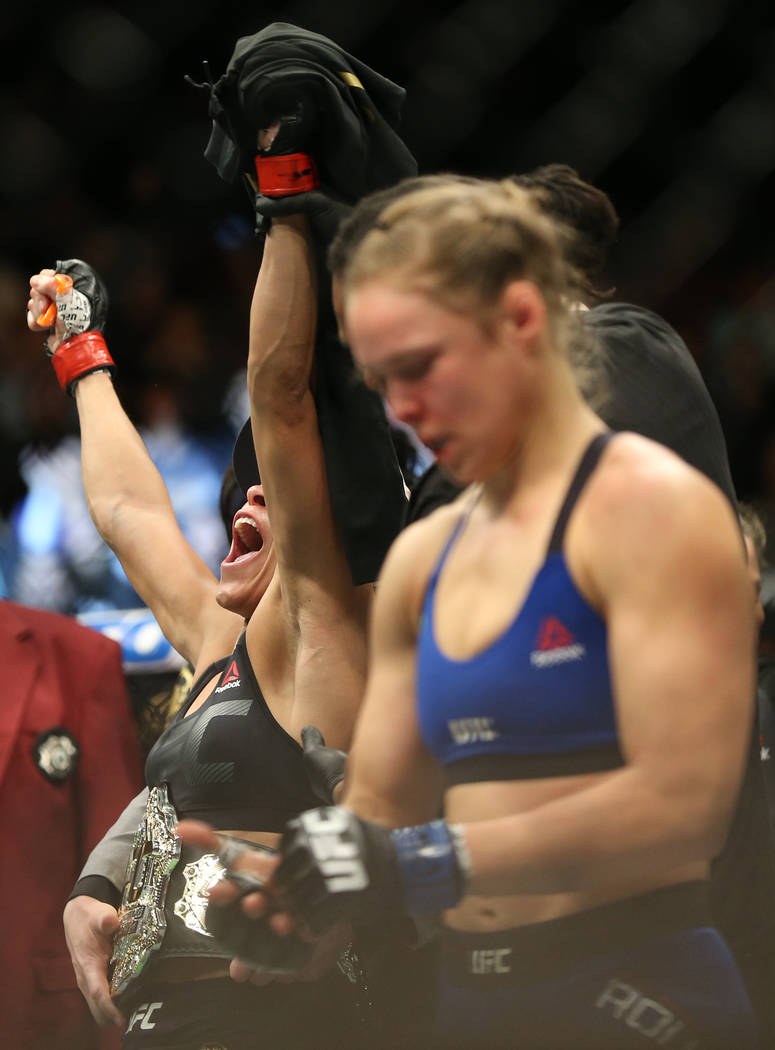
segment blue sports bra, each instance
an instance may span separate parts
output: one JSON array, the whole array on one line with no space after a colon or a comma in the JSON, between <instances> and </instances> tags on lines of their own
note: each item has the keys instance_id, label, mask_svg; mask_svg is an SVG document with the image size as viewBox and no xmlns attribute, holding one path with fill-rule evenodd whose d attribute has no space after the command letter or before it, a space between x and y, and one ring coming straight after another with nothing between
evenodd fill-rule
<instances>
[{"instance_id":1,"label":"blue sports bra","mask_svg":"<svg viewBox=\"0 0 775 1050\"><path fill-rule=\"evenodd\" d=\"M615 768L624 764L618 743L607 651L607 633L604 621L578 591L568 571L562 547L567 522L580 493L613 433L608 431L596 436L584 452L557 519L544 563L537 572L521 610L504 633L483 651L468 660L449 659L437 646L434 627L434 600L440 572L470 513L461 516L431 575L423 605L418 642L417 695L419 725L425 744L445 769L448 785L493 780L513 780L584 773Z\"/></svg>"}]
</instances>

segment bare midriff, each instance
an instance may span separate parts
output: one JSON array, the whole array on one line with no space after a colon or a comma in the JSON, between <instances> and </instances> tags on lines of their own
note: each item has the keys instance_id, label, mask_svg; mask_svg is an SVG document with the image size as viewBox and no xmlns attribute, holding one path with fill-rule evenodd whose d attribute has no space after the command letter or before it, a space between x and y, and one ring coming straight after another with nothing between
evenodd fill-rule
<instances>
[{"instance_id":1,"label":"bare midriff","mask_svg":"<svg viewBox=\"0 0 775 1050\"><path fill-rule=\"evenodd\" d=\"M470 896L458 907L445 913L445 925L464 932L492 932L556 919L675 884L708 878L708 863L694 862L665 870L645 870L638 876L590 890L546 894L526 893L485 897ZM445 818L452 824L488 820L529 811L599 783L613 774L605 772L531 780L479 782L454 786L447 791L445 798Z\"/></svg>"}]
</instances>

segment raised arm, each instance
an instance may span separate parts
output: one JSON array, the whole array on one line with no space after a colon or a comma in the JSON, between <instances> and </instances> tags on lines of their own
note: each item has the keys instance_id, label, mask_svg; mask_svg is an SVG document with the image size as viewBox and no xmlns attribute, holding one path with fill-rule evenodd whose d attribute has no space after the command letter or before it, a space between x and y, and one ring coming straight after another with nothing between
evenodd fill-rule
<instances>
[{"instance_id":1,"label":"raised arm","mask_svg":"<svg viewBox=\"0 0 775 1050\"><path fill-rule=\"evenodd\" d=\"M215 630L233 639L241 628L239 618L219 608L215 603L216 579L182 535L165 486L142 441L116 395L111 376L104 371L90 371L65 383L76 400L81 430L83 480L90 511L100 535L116 553L136 591L153 612L168 640L193 665L202 657L203 640ZM53 270L44 270L32 277L28 321L30 329L41 331L38 320L54 299L57 291ZM48 338L49 350L61 352L68 341L63 323L59 317Z\"/></svg>"},{"instance_id":2,"label":"raised arm","mask_svg":"<svg viewBox=\"0 0 775 1050\"><path fill-rule=\"evenodd\" d=\"M349 572L333 521L323 455L311 386L317 322L317 282L314 257L306 220L300 215L274 220L268 236L251 306L248 384L254 438L287 604L297 617L311 595L318 601L329 595L336 604L348 601L352 587Z\"/></svg>"},{"instance_id":3,"label":"raised arm","mask_svg":"<svg viewBox=\"0 0 775 1050\"><path fill-rule=\"evenodd\" d=\"M298 655L294 688L294 712L285 727L296 736L307 721L320 725L331 746L347 748L365 673L365 624L368 594L353 587L350 572L332 514L322 446L311 388L317 316L316 268L304 218L273 219L252 301L248 380L254 441L275 546L285 619ZM254 616L247 630L251 658L261 650L262 618Z\"/></svg>"},{"instance_id":4,"label":"raised arm","mask_svg":"<svg viewBox=\"0 0 775 1050\"><path fill-rule=\"evenodd\" d=\"M240 618L216 605L217 579L182 535L165 485L135 427L122 408L110 378L102 373L88 376L79 382L74 393L81 427L83 481L92 517L103 539L115 551L135 589L154 614L162 630L175 649L194 666L215 658L204 652L205 639L226 638L211 651L218 657L234 641L241 627Z\"/></svg>"}]
</instances>

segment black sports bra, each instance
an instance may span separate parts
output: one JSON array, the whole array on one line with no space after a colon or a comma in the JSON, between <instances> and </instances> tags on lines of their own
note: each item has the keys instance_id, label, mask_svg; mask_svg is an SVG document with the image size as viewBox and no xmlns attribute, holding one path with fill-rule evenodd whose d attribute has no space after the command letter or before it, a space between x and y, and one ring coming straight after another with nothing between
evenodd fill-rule
<instances>
[{"instance_id":1,"label":"black sports bra","mask_svg":"<svg viewBox=\"0 0 775 1050\"><path fill-rule=\"evenodd\" d=\"M145 768L147 784L151 787L167 782L178 817L199 818L220 829L281 832L287 820L320 804L311 790L304 768L302 747L276 721L266 704L250 664L243 631L232 654L211 665L194 684L189 697L150 751ZM197 711L186 717L196 698L218 672L220 678L214 690Z\"/></svg>"}]
</instances>

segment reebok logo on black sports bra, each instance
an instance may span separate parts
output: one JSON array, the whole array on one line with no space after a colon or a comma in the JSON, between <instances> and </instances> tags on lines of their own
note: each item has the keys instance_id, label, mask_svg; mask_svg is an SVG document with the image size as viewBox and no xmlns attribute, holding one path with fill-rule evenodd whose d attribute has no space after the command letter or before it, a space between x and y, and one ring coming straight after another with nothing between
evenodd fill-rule
<instances>
[{"instance_id":1,"label":"reebok logo on black sports bra","mask_svg":"<svg viewBox=\"0 0 775 1050\"><path fill-rule=\"evenodd\" d=\"M215 688L214 693L220 693L227 689L240 686L240 674L236 660L233 659L230 665L222 675L219 685Z\"/></svg>"}]
</instances>

